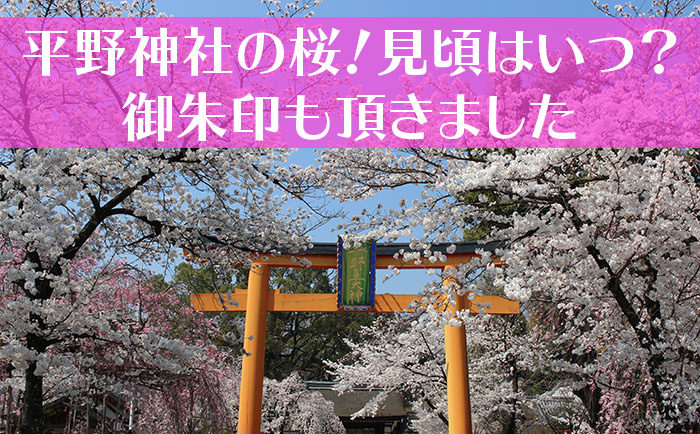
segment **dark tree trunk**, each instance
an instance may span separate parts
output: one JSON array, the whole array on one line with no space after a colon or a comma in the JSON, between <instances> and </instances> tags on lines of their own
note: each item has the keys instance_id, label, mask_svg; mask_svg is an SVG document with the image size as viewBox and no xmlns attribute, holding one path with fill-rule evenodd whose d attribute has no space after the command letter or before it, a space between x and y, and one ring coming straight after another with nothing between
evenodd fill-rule
<instances>
[{"instance_id":1,"label":"dark tree trunk","mask_svg":"<svg viewBox=\"0 0 700 434\"><path fill-rule=\"evenodd\" d=\"M600 401L601 397L600 391L597 387L588 385L580 389L574 390L573 393L580 398L584 405L587 416L591 426L597 431L599 424L600 413L602 409Z\"/></svg>"},{"instance_id":2,"label":"dark tree trunk","mask_svg":"<svg viewBox=\"0 0 700 434\"><path fill-rule=\"evenodd\" d=\"M100 429L101 434L105 434L105 428L106 408L106 394L103 393L102 397L101 418L101 431Z\"/></svg>"},{"instance_id":3,"label":"dark tree trunk","mask_svg":"<svg viewBox=\"0 0 700 434\"><path fill-rule=\"evenodd\" d=\"M22 416L19 430L20 434L42 434L44 426L43 399L43 376L35 374L37 367L36 361L31 361L25 371L25 390L23 395ZM45 353L50 343L41 333L47 329L46 325L40 314L29 313L29 322L37 327L40 333L27 333L26 344L28 349L40 355ZM49 279L39 277L36 281L36 294L28 293L29 297L34 300L48 300L53 292ZM35 258L34 263L38 264L39 260ZM58 271L55 276L61 275ZM24 284L19 285L23 288Z\"/></svg>"},{"instance_id":4,"label":"dark tree trunk","mask_svg":"<svg viewBox=\"0 0 700 434\"><path fill-rule=\"evenodd\" d=\"M23 416L20 429L20 434L41 434L44 426L43 401L43 377L35 375L36 366L36 362L31 362L28 367L25 373L25 385L23 409Z\"/></svg>"},{"instance_id":5,"label":"dark tree trunk","mask_svg":"<svg viewBox=\"0 0 700 434\"><path fill-rule=\"evenodd\" d=\"M9 385L8 387L6 412L5 429L6 433L10 434L12 425L12 412L13 398L14 400L12 389ZM10 371L10 369L7 370Z\"/></svg>"},{"instance_id":6,"label":"dark tree trunk","mask_svg":"<svg viewBox=\"0 0 700 434\"><path fill-rule=\"evenodd\" d=\"M512 382L512 391L516 396L519 392L519 373L517 365L517 360L511 355L509 355L508 360L510 367ZM506 434L517 434L517 398L514 398L511 403L513 406L508 418L508 422L506 428Z\"/></svg>"}]
</instances>

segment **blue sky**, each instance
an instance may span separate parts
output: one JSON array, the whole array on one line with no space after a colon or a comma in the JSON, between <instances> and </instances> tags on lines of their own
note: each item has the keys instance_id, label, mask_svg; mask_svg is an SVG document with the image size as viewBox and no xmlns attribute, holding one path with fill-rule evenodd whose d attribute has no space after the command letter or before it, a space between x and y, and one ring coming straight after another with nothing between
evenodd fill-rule
<instances>
[{"instance_id":1,"label":"blue sky","mask_svg":"<svg viewBox=\"0 0 700 434\"><path fill-rule=\"evenodd\" d=\"M587 0L536 0L532 1L512 0L487 1L437 0L424 1L410 0L325 0L314 9L316 17L351 17L355 16L372 17L422 17L449 17L556 17L601 16L600 12ZM260 0L165 0L159 3L159 10L169 15L184 17L253 17L265 15L267 10ZM428 280L428 276L420 270L407 270L383 283L386 272L377 270L378 292L405 293L415 293ZM359 203L333 204L336 209L341 209L351 216L359 212L364 208L373 209L380 200L386 208L396 204L402 196L411 197L418 194L418 188L405 188L401 191L383 193L378 198ZM311 236L313 240L319 242L334 242L338 235L330 230L341 221L337 220L332 223L314 231ZM293 159L298 163L313 163L314 156L311 150L303 150ZM281 0L285 3L290 0Z\"/></svg>"},{"instance_id":2,"label":"blue sky","mask_svg":"<svg viewBox=\"0 0 700 434\"><path fill-rule=\"evenodd\" d=\"M413 16L492 17L506 16L511 17L544 16L549 17L598 16L602 14L587 0L502 0L492 1L438 0L423 1L413 0L324 0L315 10L316 16L329 17ZM243 17L264 15L266 10L259 0L166 0L159 3L159 9L163 12L177 16Z\"/></svg>"}]
</instances>

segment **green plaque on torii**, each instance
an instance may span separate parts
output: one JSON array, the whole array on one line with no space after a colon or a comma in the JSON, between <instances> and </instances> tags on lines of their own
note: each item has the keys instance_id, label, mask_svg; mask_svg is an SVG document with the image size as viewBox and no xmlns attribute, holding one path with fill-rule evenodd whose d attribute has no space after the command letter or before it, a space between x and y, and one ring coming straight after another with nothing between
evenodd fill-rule
<instances>
[{"instance_id":1,"label":"green plaque on torii","mask_svg":"<svg viewBox=\"0 0 700 434\"><path fill-rule=\"evenodd\" d=\"M348 243L344 245L342 237L339 236L337 245L338 299L338 309L348 311L364 311L374 309L374 299L376 283L376 244L372 242L364 242L356 248Z\"/></svg>"}]
</instances>

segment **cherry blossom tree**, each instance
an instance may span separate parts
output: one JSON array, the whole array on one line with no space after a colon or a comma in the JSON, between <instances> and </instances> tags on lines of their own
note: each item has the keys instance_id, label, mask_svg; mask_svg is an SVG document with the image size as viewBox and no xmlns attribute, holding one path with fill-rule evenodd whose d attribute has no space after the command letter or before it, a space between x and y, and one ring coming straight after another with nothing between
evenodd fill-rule
<instances>
[{"instance_id":1,"label":"cherry blossom tree","mask_svg":"<svg viewBox=\"0 0 700 434\"><path fill-rule=\"evenodd\" d=\"M266 380L263 396L263 411L262 432L275 432L294 431L324 434L344 433L345 430L340 420L334 412L333 403L325 399L319 392L308 390L298 374L292 372L290 376L280 381L274 380Z\"/></svg>"},{"instance_id":2,"label":"cherry blossom tree","mask_svg":"<svg viewBox=\"0 0 700 434\"><path fill-rule=\"evenodd\" d=\"M134 0L117 5L113 2L108 0L85 0L63 1L27 0L3 0L0 9L2 13L12 16L38 16L43 17L64 15L73 17L78 16L120 16L124 15L139 16L153 16L157 14L155 0Z\"/></svg>"},{"instance_id":3,"label":"cherry blossom tree","mask_svg":"<svg viewBox=\"0 0 700 434\"><path fill-rule=\"evenodd\" d=\"M242 318L229 313L215 314L197 314L184 307L182 301L174 300L179 294L188 295L193 292L205 290L223 292L222 285L223 281L211 267L196 269L189 264L179 264L170 287L160 280L160 294L168 294L171 299L159 305L160 310L168 310L167 306L182 306L182 311L172 312L166 317L154 320L168 324L168 336L177 337L191 343L206 357L179 375L166 378L154 387L138 387L133 400L138 413L134 426L137 432L235 432L237 425L239 400L242 335ZM343 432L342 424L333 411L333 404L317 393L308 390L300 375L293 371L292 374L279 379L264 378L263 416L263 432L279 432L283 430L324 433ZM311 277L320 281L321 287L326 279L314 272ZM230 270L221 274L230 278L233 274ZM291 282L285 282L281 287L289 289ZM271 372L279 375L279 369Z\"/></svg>"},{"instance_id":4,"label":"cherry blossom tree","mask_svg":"<svg viewBox=\"0 0 700 434\"><path fill-rule=\"evenodd\" d=\"M135 0L120 2L116 2L109 0L74 0L64 1L42 0L1 0L0 12L13 16L56 16L60 15L73 17L82 16L155 16L159 14L157 0ZM313 16L313 9L320 4L323 0L303 0L283 3L276 0L265 0L261 2L267 10L267 15L287 17L298 16ZM167 8L167 4L162 5Z\"/></svg>"},{"instance_id":5,"label":"cherry blossom tree","mask_svg":"<svg viewBox=\"0 0 700 434\"><path fill-rule=\"evenodd\" d=\"M25 394L25 425L41 428L42 375L35 373L42 357L52 353L51 348L65 340L66 336L89 334L91 317L70 314L62 309L60 300L65 297L85 297L94 290L89 281L78 283L71 280L69 271L74 260L119 253L137 255L148 261L174 253L171 247L186 247L197 252L202 240L217 234L216 240L229 248L227 254L234 260L246 260L249 252L264 252L280 246L299 248L302 241L302 218L295 214L284 220L278 214L283 199L274 199L271 178L267 172L284 155L267 151L135 150L26 150L4 151L0 170L0 215L4 222L1 236L8 249L2 254L2 264L6 269L7 287L14 295L14 301L2 313L2 321L11 337L12 354L21 354L27 362Z\"/></svg>"},{"instance_id":6,"label":"cherry blossom tree","mask_svg":"<svg viewBox=\"0 0 700 434\"><path fill-rule=\"evenodd\" d=\"M227 363L216 368L216 361L212 362L196 373L166 385L160 390L144 389L138 399L139 416L135 426L135 432L156 433L235 432L237 426L240 378L236 363ZM332 402L328 401L318 392L308 390L298 374L294 373L283 380L265 379L264 384L261 432L268 433L295 431L324 434L341 433L345 431L340 419L335 415Z\"/></svg>"},{"instance_id":7,"label":"cherry blossom tree","mask_svg":"<svg viewBox=\"0 0 700 434\"><path fill-rule=\"evenodd\" d=\"M542 337L553 343L543 362L551 369L574 374L605 390L615 386L603 371L616 362L642 375L650 398L647 422L658 431L692 429L699 421L698 383L698 272L699 189L696 181L697 161L684 151L620 149L552 149L512 151L411 150L401 157L389 152L338 152L326 158L326 169L343 164L367 167L356 178L335 176L330 193L347 198L350 192L366 195L368 182L389 186L388 175L396 182L419 173L427 187L421 198L369 221L360 220L355 229L394 236L412 225L422 228L426 235L412 241L417 246L453 238L474 223L491 222L491 238L510 240L501 253L509 267L494 270L509 297L540 302L554 315L542 317ZM463 200L471 192L478 198L468 203Z\"/></svg>"},{"instance_id":8,"label":"cherry blossom tree","mask_svg":"<svg viewBox=\"0 0 700 434\"><path fill-rule=\"evenodd\" d=\"M697 43L678 44L675 55L688 57L659 80L652 71L652 53L640 47L640 56L617 76L601 77L599 66L611 60L600 53L586 52L587 65L573 66L559 79L536 70L517 78L494 75L489 92L503 102L504 129L512 132L521 120L525 126L535 124L534 116L525 112L534 95L550 92L559 100L566 100L577 114L566 125L577 130L576 149L480 149L505 145L498 140L482 136L465 138L458 143L465 149L447 149L456 145L428 128L419 144L443 149L367 150L329 150L320 155L321 164L302 173L308 179L314 177L326 193L340 200L363 200L381 191L410 184L422 186L420 195L400 202L397 208L366 211L339 228L365 239L393 240L408 236L419 255L440 261L430 250L430 243L460 241L467 232L484 234L486 240L507 240L499 253L509 266L492 270L508 295L531 303L531 314L538 320L533 335L541 356L539 366L573 378L573 389L589 410L591 427L604 431L632 413L621 412L621 395L612 392L621 387L624 396L647 396L637 407L631 431L645 424L658 432L692 430L700 423L698 392L698 303L698 160L692 151L653 149L657 147L698 147ZM451 77L429 77L405 82L406 89L435 100L436 95L464 94L473 101L479 98L468 84ZM468 287L474 263L461 268L458 279ZM526 136L511 143L519 147L543 146ZM488 119L476 115L471 123L479 129L488 129Z\"/></svg>"},{"instance_id":9,"label":"cherry blossom tree","mask_svg":"<svg viewBox=\"0 0 700 434\"><path fill-rule=\"evenodd\" d=\"M196 374L196 369L214 349L207 341L218 333L213 322L183 304L177 292L157 289L143 276L122 263L100 264L93 260L76 260L65 268L65 283L70 290L54 297L43 305L61 320L53 322L51 333L52 341L49 351L34 358L27 356L22 337L17 335L17 323L21 324L29 314L26 303L16 289L16 284L3 275L0 297L2 308L17 315L11 324L8 315L3 317L4 342L0 352L0 359L9 374L1 383L11 391L8 396L24 393L27 384L20 381L30 362L36 363L35 374L42 376L42 400L46 403L68 403L69 411L77 414L69 419L68 426L84 423L89 426L89 414L93 411L95 399L107 395L127 400L138 387L158 387L182 376Z\"/></svg>"},{"instance_id":10,"label":"cherry blossom tree","mask_svg":"<svg viewBox=\"0 0 700 434\"><path fill-rule=\"evenodd\" d=\"M700 10L700 5L697 5L695 0L654 0L649 4L640 1L636 2L629 2L622 4L616 4L612 11L608 3L602 3L598 0L591 0L592 5L608 16L633 17L642 17L646 16L667 17L692 16L697 15Z\"/></svg>"},{"instance_id":11,"label":"cherry blossom tree","mask_svg":"<svg viewBox=\"0 0 700 434\"><path fill-rule=\"evenodd\" d=\"M141 388L135 399L139 414L134 424L136 433L168 433L173 432L184 433L207 432L234 432L237 424L238 389L240 381L235 359L226 361L215 355L204 363L195 371L165 384L160 388Z\"/></svg>"},{"instance_id":12,"label":"cherry blossom tree","mask_svg":"<svg viewBox=\"0 0 700 434\"><path fill-rule=\"evenodd\" d=\"M417 416L412 428L420 432L446 432L448 426L446 392L447 388L445 366L443 319L441 313L431 308L427 313L384 318L363 330L368 337L367 342L348 342L353 351L343 361L326 363L338 382L336 388L342 393L358 386L376 388L380 391L356 416L371 416L391 392L399 392ZM500 317L484 315L462 317L467 333L471 402L474 432L501 432L516 433L523 419L523 405L528 382L533 375L529 370L533 364L531 354L533 350L527 337L526 320L520 317ZM551 387L567 386L552 382Z\"/></svg>"},{"instance_id":13,"label":"cherry blossom tree","mask_svg":"<svg viewBox=\"0 0 700 434\"><path fill-rule=\"evenodd\" d=\"M415 410L425 408L419 423L447 426L446 387L446 376L444 370L444 339L435 318L427 315L416 319L404 318L395 319L379 318L373 325L364 328L363 332L368 338L365 343L347 342L352 350L347 357L348 362L328 362L329 371L338 382L335 388L342 393L359 386L373 387L381 390L373 400L367 403L357 416L371 416L378 410L381 404L391 392L398 391L412 403Z\"/></svg>"},{"instance_id":14,"label":"cherry blossom tree","mask_svg":"<svg viewBox=\"0 0 700 434\"><path fill-rule=\"evenodd\" d=\"M110 81L98 76L91 96L86 96L78 80L69 81L57 95L36 81L34 62L24 62L20 56L5 56L2 71L7 90L3 92L2 113L8 117L2 134L5 145L33 148L4 150L0 154L0 240L4 248L0 256L0 266L5 270L3 324L3 357L24 374L21 432L40 433L44 422L42 403L47 393L46 368L62 361L62 366L85 367L85 354L74 350L108 326L115 335L110 338L117 341L130 336L116 318L109 323L104 312L81 316L82 305L100 293L94 279L79 280L75 267L96 258L108 265L113 257L128 258L147 264L170 261L186 249L207 260L245 263L253 252L267 253L282 248L295 251L308 245L304 233L310 211L285 207L291 198L304 200L305 183L293 185L278 173L278 166L284 165L289 152L284 150L256 149L203 150L194 148L189 136L174 144L177 148L101 150L91 149L41 149L44 138L61 136L75 123L98 125L122 117L122 101ZM3 13L16 16L157 16L155 2L137 0L116 5L108 0L49 1L37 0L20 1L6 0L0 4ZM32 101L47 101L66 91L83 97L69 110L50 115ZM164 346L177 353L183 341L140 338L139 344L155 351ZM111 104L113 109L93 110L97 117L77 115L82 104L95 104ZM313 2L303 1L285 9L287 15L308 14ZM159 370L180 369L169 357L150 360ZM253 89L264 84L249 81L253 75L241 77L241 88ZM227 83L211 83L211 93L231 91ZM83 137L95 144L103 137ZM75 134L67 141L83 142ZM323 86L319 85L317 94L323 99Z\"/></svg>"}]
</instances>

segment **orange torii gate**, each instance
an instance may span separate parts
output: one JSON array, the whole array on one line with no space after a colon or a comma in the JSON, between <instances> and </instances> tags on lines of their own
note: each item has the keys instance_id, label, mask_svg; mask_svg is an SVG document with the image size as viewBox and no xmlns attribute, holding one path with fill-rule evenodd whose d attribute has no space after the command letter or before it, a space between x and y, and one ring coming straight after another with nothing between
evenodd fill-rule
<instances>
[{"instance_id":1,"label":"orange torii gate","mask_svg":"<svg viewBox=\"0 0 700 434\"><path fill-rule=\"evenodd\" d=\"M247 290L237 288L233 294L191 294L191 304L195 310L207 312L246 312L244 346L239 404L238 434L255 434L260 433L267 312L345 312L339 308L337 294L282 293L278 290L269 290L270 267L303 268L310 264L309 268L333 269L337 266L336 243L317 243L301 254L288 254L266 257L255 255L250 271ZM445 348L449 430L450 434L472 434L465 329L463 325L457 326L445 325ZM436 264L424 259L407 261L393 257L401 252L410 252L409 244L388 244L376 246L376 268L385 269L391 267L403 269L444 269L454 268L475 258L477 249L492 251L497 247L498 243L482 244L468 242L456 244L455 252L447 253L449 244L432 245L432 251L444 253L446 260ZM471 300L466 295L456 296L456 304L448 306L451 311L470 309L471 313L478 313L482 309L489 314L520 314L519 303L502 297L494 296L474 296ZM388 313L410 311L409 306L419 296L407 294L375 294L374 299L374 308L364 311L368 313Z\"/></svg>"}]
</instances>

